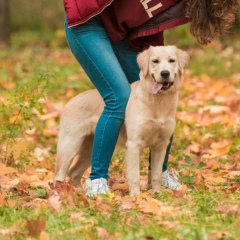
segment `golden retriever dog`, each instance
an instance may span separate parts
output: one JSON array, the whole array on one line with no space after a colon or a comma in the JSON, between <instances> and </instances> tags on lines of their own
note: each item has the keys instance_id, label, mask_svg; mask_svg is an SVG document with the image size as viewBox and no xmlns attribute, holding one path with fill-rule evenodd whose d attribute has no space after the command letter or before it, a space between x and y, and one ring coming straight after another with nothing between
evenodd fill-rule
<instances>
[{"instance_id":1,"label":"golden retriever dog","mask_svg":"<svg viewBox=\"0 0 240 240\"><path fill-rule=\"evenodd\" d=\"M140 80L135 82L131 86L131 93L126 110L126 115L124 123L120 132L120 138L124 140L126 148L125 160L126 160L127 179L131 196L140 193L140 173L139 169L140 153L143 148L150 148L151 152L151 185L154 193L159 192L160 190L162 175L162 167L167 148L170 138L173 134L175 127L175 117L178 101L178 96L184 80L184 70L189 61L189 56L186 52L181 50L174 46L159 46L155 47L151 47L138 55L137 59L140 69ZM94 89L80 94L69 101L65 107L62 113L57 151L57 155L56 168L54 182L59 181L64 181L68 173L75 186L81 186L80 181L84 172L91 165L91 156L92 144L96 125L104 107L104 103L98 91ZM68 171L75 155L77 159L73 167Z\"/></svg>"}]
</instances>

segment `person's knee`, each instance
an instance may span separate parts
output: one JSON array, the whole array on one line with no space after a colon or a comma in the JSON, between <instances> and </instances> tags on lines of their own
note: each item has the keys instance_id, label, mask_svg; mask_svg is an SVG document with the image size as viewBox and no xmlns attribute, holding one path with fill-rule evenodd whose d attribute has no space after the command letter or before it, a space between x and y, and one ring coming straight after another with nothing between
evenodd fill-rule
<instances>
[{"instance_id":1,"label":"person's knee","mask_svg":"<svg viewBox=\"0 0 240 240\"><path fill-rule=\"evenodd\" d=\"M127 104L131 93L131 88L129 87L130 88L126 88L123 90L119 89L119 91L113 94L109 94L107 98L105 98L105 103L107 108L112 110L112 111L124 114L126 109Z\"/></svg>"},{"instance_id":2,"label":"person's knee","mask_svg":"<svg viewBox=\"0 0 240 240\"><path fill-rule=\"evenodd\" d=\"M121 96L120 94L117 101L118 101L117 107L118 105L120 110L121 109L124 113L129 99L130 97L131 92L131 88L130 87L126 89L121 93Z\"/></svg>"}]
</instances>

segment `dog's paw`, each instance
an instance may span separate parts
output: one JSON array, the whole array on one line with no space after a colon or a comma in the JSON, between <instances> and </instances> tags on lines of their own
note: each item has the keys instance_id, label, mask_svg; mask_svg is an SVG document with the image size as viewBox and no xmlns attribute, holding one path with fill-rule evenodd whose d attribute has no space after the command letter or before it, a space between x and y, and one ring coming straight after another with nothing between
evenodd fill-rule
<instances>
[{"instance_id":1,"label":"dog's paw","mask_svg":"<svg viewBox=\"0 0 240 240\"><path fill-rule=\"evenodd\" d=\"M135 196L140 194L140 190L141 189L137 188L132 189L134 188L130 189L130 196Z\"/></svg>"}]
</instances>

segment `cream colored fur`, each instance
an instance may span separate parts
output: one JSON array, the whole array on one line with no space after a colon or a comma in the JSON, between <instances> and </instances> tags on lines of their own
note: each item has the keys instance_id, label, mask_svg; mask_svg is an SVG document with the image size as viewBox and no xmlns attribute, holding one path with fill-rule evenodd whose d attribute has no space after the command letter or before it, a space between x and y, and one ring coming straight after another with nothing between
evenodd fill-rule
<instances>
[{"instance_id":1,"label":"cream colored fur","mask_svg":"<svg viewBox=\"0 0 240 240\"><path fill-rule=\"evenodd\" d=\"M139 54L137 60L141 70L140 75L140 80L131 85L132 89L131 95L127 106L125 121L119 135L126 143L126 154L125 154L127 173L127 178L131 195L140 194L140 178L139 165L140 153L143 148L151 148L151 183L153 192L160 192L162 173L162 167L169 140L173 133L175 128L175 117L178 101L178 97L179 91L182 86L184 77L184 70L189 61L189 57L187 53L173 46L159 47L151 47ZM57 156L56 169L54 181L64 181L68 173L75 186L80 186L80 181L82 176L86 169L90 166L93 137L96 125L104 107L104 103L97 90L89 90L71 99L65 107L62 113L57 151ZM168 71L170 74L167 81L175 83L166 91L160 90L155 95L151 89L156 82L161 82L164 80L160 74L164 71ZM72 161L75 156L78 156L75 165L69 170Z\"/></svg>"}]
</instances>

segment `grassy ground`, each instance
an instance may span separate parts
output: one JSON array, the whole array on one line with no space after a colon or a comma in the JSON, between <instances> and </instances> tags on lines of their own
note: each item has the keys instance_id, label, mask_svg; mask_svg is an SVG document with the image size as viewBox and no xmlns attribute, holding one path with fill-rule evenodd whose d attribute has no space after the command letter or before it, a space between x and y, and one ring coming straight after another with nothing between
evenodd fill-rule
<instances>
[{"instance_id":1,"label":"grassy ground","mask_svg":"<svg viewBox=\"0 0 240 240\"><path fill-rule=\"evenodd\" d=\"M12 47L0 51L0 73L1 125L0 132L1 136L0 203L0 231L1 239L139 239L240 239L240 205L239 201L240 185L239 94L240 88L239 65L240 55L239 38L232 34L230 38L218 39L208 46L201 47L187 32L185 27L166 34L166 44L175 44L189 52L191 56L191 62L188 68L183 89L181 93L177 117L177 126L170 161L170 167L175 169L185 189L179 193L164 189L161 194L153 196L145 188L147 180L147 151L143 153L141 167L141 182L143 194L136 198L129 198L125 181L124 150L117 149L112 162L110 173L113 191L106 197L100 197L95 200L85 199L83 192L74 190L71 186L60 186L63 197L60 202L52 196L53 192L48 183L53 178L59 118L61 110L67 101L78 93L94 87L88 79L73 57L65 41L64 35L61 30L54 33L24 32L14 34Z\"/></svg>"}]
</instances>

